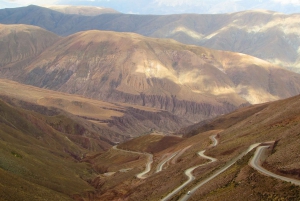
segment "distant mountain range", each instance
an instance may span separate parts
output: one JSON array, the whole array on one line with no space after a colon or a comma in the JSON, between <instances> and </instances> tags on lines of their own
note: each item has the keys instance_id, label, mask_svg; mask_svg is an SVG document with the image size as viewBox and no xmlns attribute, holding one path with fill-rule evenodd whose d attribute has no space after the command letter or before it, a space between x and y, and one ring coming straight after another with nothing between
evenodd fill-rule
<instances>
[{"instance_id":1,"label":"distant mountain range","mask_svg":"<svg viewBox=\"0 0 300 201\"><path fill-rule=\"evenodd\" d=\"M215 49L245 53L268 61L299 73L300 59L297 48L300 46L299 31L300 14L287 15L269 11L246 11L238 13L207 15L193 14L167 15L139 15L117 14L105 14L94 16L71 15L36 6L22 7L24 8L6 9L0 10L0 23L11 24L27 24L39 26L57 34L63 36L69 35L79 31L95 29L100 30L108 30L120 32L134 32L145 36L161 38L171 38L183 43L203 46Z\"/></svg>"}]
</instances>

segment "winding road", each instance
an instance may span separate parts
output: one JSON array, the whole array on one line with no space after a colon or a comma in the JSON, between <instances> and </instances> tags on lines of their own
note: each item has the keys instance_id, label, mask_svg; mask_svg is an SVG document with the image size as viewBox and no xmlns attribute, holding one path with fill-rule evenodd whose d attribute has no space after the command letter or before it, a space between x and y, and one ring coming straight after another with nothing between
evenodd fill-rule
<instances>
[{"instance_id":1,"label":"winding road","mask_svg":"<svg viewBox=\"0 0 300 201\"><path fill-rule=\"evenodd\" d=\"M117 148L117 145L113 146L113 149L118 150L124 152L136 154L142 155L146 155L147 156L147 160L146 167L144 171L136 175L136 177L140 179L144 179L148 177L144 176L149 172L150 172L151 168L151 164L153 163L153 156L152 154L139 152L134 151L130 151Z\"/></svg>"},{"instance_id":2,"label":"winding road","mask_svg":"<svg viewBox=\"0 0 300 201\"><path fill-rule=\"evenodd\" d=\"M265 169L261 166L261 162L263 159L261 158L263 153L270 145L264 145L267 144L272 144L269 142L265 142L267 143L257 143L252 145L244 152L229 162L223 167L212 175L201 182L195 186L190 190L189 189L189 194L186 194L179 199L179 201L185 201L189 199L191 194L193 194L197 189L217 176L222 173L230 167L236 162L244 156L251 151L256 148L255 154L254 155L250 162L250 166L251 166L258 171L268 176L274 177L274 178L293 183L293 184L300 185L300 181L295 179L289 178L279 175L273 173Z\"/></svg>"},{"instance_id":3,"label":"winding road","mask_svg":"<svg viewBox=\"0 0 300 201\"><path fill-rule=\"evenodd\" d=\"M209 136L209 137L213 143L214 144L212 144L208 147L213 147L217 146L218 142L218 140L216 138L217 135L211 135L213 136Z\"/></svg>"},{"instance_id":4,"label":"winding road","mask_svg":"<svg viewBox=\"0 0 300 201\"><path fill-rule=\"evenodd\" d=\"M184 201L188 200L193 193L199 188L208 182L216 177L222 173L230 167L236 162L244 156L255 148L260 145L260 143L256 143L256 144L251 145L247 150L243 152L235 158L227 163L226 165L214 173L210 176L199 183L191 189L188 191L191 193L185 195L178 200L183 201Z\"/></svg>"},{"instance_id":5,"label":"winding road","mask_svg":"<svg viewBox=\"0 0 300 201\"><path fill-rule=\"evenodd\" d=\"M269 145L264 145L266 146L261 146L257 148L253 157L250 161L249 165L261 173L274 178L282 180L288 182L290 182L296 185L300 186L300 181L295 179L290 178L275 174L267 170L261 166L263 159L260 159L263 157L261 157L264 153L269 147Z\"/></svg>"},{"instance_id":6,"label":"winding road","mask_svg":"<svg viewBox=\"0 0 300 201\"><path fill-rule=\"evenodd\" d=\"M166 201L170 199L174 196L180 191L187 185L196 178L192 175L192 173L197 167L203 166L216 161L217 159L204 155L204 152L207 150L201 150L203 151L199 151L198 154L199 156L204 158L210 160L209 162L195 166L192 167L184 171L185 175L189 178L185 182L174 190L161 200L162 201ZM216 135L213 135L209 137L213 142L213 143L210 147L216 146L218 143L217 138L216 140Z\"/></svg>"},{"instance_id":7,"label":"winding road","mask_svg":"<svg viewBox=\"0 0 300 201\"><path fill-rule=\"evenodd\" d=\"M144 179L147 178L145 175L150 172L151 168L151 164L153 163L153 155L148 153L142 153L146 155L148 159L146 165L146 167L144 171L136 175L136 177L140 179Z\"/></svg>"},{"instance_id":8,"label":"winding road","mask_svg":"<svg viewBox=\"0 0 300 201\"><path fill-rule=\"evenodd\" d=\"M263 143L256 143L249 146L247 150L243 152L233 159L228 162L221 168L216 171L211 175L190 189L187 194L184 194L178 201L187 201L194 192L199 188L219 175L225 171L251 151L256 148L254 155L250 161L249 165L261 173L271 177L295 184L296 185L300 186L300 181L295 179L290 178L275 174L267 170L261 166L262 162L265 158L263 156L265 152L274 142L267 142ZM178 193L186 186L196 178L191 173L198 167L206 165L213 162L217 161L217 159L207 156L204 154L206 150L203 150L196 153L201 157L209 160L209 162L203 164L197 165L185 170L185 174L188 178L184 183L175 189L160 201L166 201L172 198ZM144 171L135 176L140 179L145 179L146 177L145 175L150 172L151 168L151 164L153 163L153 154L125 150L119 149L114 145L113 149L121 151L135 154L146 155L148 159L146 165L146 167ZM178 151L169 156L157 165L156 173L162 171L164 165L178 154ZM213 143L209 147L217 146L218 142L215 134L209 137Z\"/></svg>"},{"instance_id":9,"label":"winding road","mask_svg":"<svg viewBox=\"0 0 300 201\"><path fill-rule=\"evenodd\" d=\"M164 165L170 160L175 157L178 153L178 151L174 153L169 156L162 161L157 165L156 172L157 173L161 171L162 171Z\"/></svg>"}]
</instances>

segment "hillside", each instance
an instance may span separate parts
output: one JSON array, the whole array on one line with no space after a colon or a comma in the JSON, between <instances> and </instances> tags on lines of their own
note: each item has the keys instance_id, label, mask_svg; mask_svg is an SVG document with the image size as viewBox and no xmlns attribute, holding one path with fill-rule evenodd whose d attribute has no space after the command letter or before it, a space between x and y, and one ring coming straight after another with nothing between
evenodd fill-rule
<instances>
[{"instance_id":1,"label":"hillside","mask_svg":"<svg viewBox=\"0 0 300 201\"><path fill-rule=\"evenodd\" d=\"M176 140L170 136L150 135L137 138L118 146L123 149L145 152L145 150L153 154L153 163L146 179L141 180L134 178L140 163L141 158L121 163L120 168L107 169L116 173L103 180L101 185L95 187L101 192L98 199L113 199L140 200L146 197L150 200L161 200L169 193L187 180L184 171L191 167L203 164L194 170L193 174L196 178L168 200L180 200L195 186L235 159L235 163L213 179L203 185L190 195L189 200L240 200L241 196L248 197L252 200L274 200L278 199L299 200L300 187L262 174L248 165L254 153L254 149L239 159L235 158L245 151L251 144L274 142L266 152L266 160L262 162L264 168L276 174L300 180L299 175L299 131L300 121L299 100L300 96L287 99L240 109L232 113L212 120L209 124L201 126L188 137ZM104 156L109 155L115 159L109 163L115 163L121 160L116 157L116 151L110 150L102 156L94 158L93 162L101 164L101 161L105 160ZM206 164L207 160L199 157L197 153L202 150L206 150L205 155L215 158L217 161ZM213 146L209 136L216 136L217 143ZM156 171L158 167L166 159L161 173ZM127 172L120 173L123 167L127 167ZM157 149L157 145L164 146L163 150ZM118 150L118 153L130 153ZM119 184L112 181L118 180Z\"/></svg>"},{"instance_id":2,"label":"hillside","mask_svg":"<svg viewBox=\"0 0 300 201\"><path fill-rule=\"evenodd\" d=\"M94 16L66 15L52 10L35 6L30 6L21 8L0 10L0 23L11 24L30 24L39 26L60 35L69 35L79 31L95 29L102 30L108 30L122 32L133 32L151 37L167 38L171 38L183 43L204 46L209 48L243 53L251 55L292 70L299 73L299 59L298 48L300 41L298 37L299 21L299 14L284 15L285 14L261 10L248 11L226 14L201 14L159 15L139 15L117 14L106 14Z\"/></svg>"}]
</instances>

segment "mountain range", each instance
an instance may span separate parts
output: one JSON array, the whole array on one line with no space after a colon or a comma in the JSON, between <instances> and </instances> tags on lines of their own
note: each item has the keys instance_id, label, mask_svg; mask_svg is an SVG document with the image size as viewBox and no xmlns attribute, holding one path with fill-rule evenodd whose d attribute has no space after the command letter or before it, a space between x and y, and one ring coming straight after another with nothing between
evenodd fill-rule
<instances>
[{"instance_id":1,"label":"mountain range","mask_svg":"<svg viewBox=\"0 0 300 201\"><path fill-rule=\"evenodd\" d=\"M202 47L181 44L173 40L165 39L154 39L131 33L123 33L93 30L78 33L62 38L37 27L21 25L2 25L5 30L12 30L3 33L3 46L6 50L1 57L6 58L0 70L0 77L39 87L68 93L81 95L89 98L113 102L127 103L166 110L191 122L196 122L222 114L227 113L243 105L260 103L290 97L300 93L300 75L289 71L257 58L242 54L209 49ZM39 33L40 37L35 37L32 33ZM31 47L32 51L27 51L27 47ZM28 38L28 44L23 36Z\"/></svg>"},{"instance_id":2,"label":"mountain range","mask_svg":"<svg viewBox=\"0 0 300 201\"><path fill-rule=\"evenodd\" d=\"M171 38L183 43L204 46L209 48L244 53L260 58L294 71L299 73L299 58L298 49L300 42L298 37L299 21L299 14L292 14L288 15L270 11L258 10L224 14L188 14L166 15L142 15L116 14L104 14L96 16L69 15L42 7L32 6L17 8L0 10L0 23L9 24L25 24L36 25L62 36L69 35L81 31L94 29L115 31L120 32L132 32L151 37L166 38Z\"/></svg>"}]
</instances>

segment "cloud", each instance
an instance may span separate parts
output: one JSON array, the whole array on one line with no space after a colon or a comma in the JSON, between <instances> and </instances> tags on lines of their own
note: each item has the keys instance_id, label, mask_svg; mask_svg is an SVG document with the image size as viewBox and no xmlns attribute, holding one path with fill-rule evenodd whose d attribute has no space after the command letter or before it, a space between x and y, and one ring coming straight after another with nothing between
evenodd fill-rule
<instances>
[{"instance_id":1,"label":"cloud","mask_svg":"<svg viewBox=\"0 0 300 201\"><path fill-rule=\"evenodd\" d=\"M286 5L290 4L295 5L300 5L300 0L271 0L274 2Z\"/></svg>"}]
</instances>

